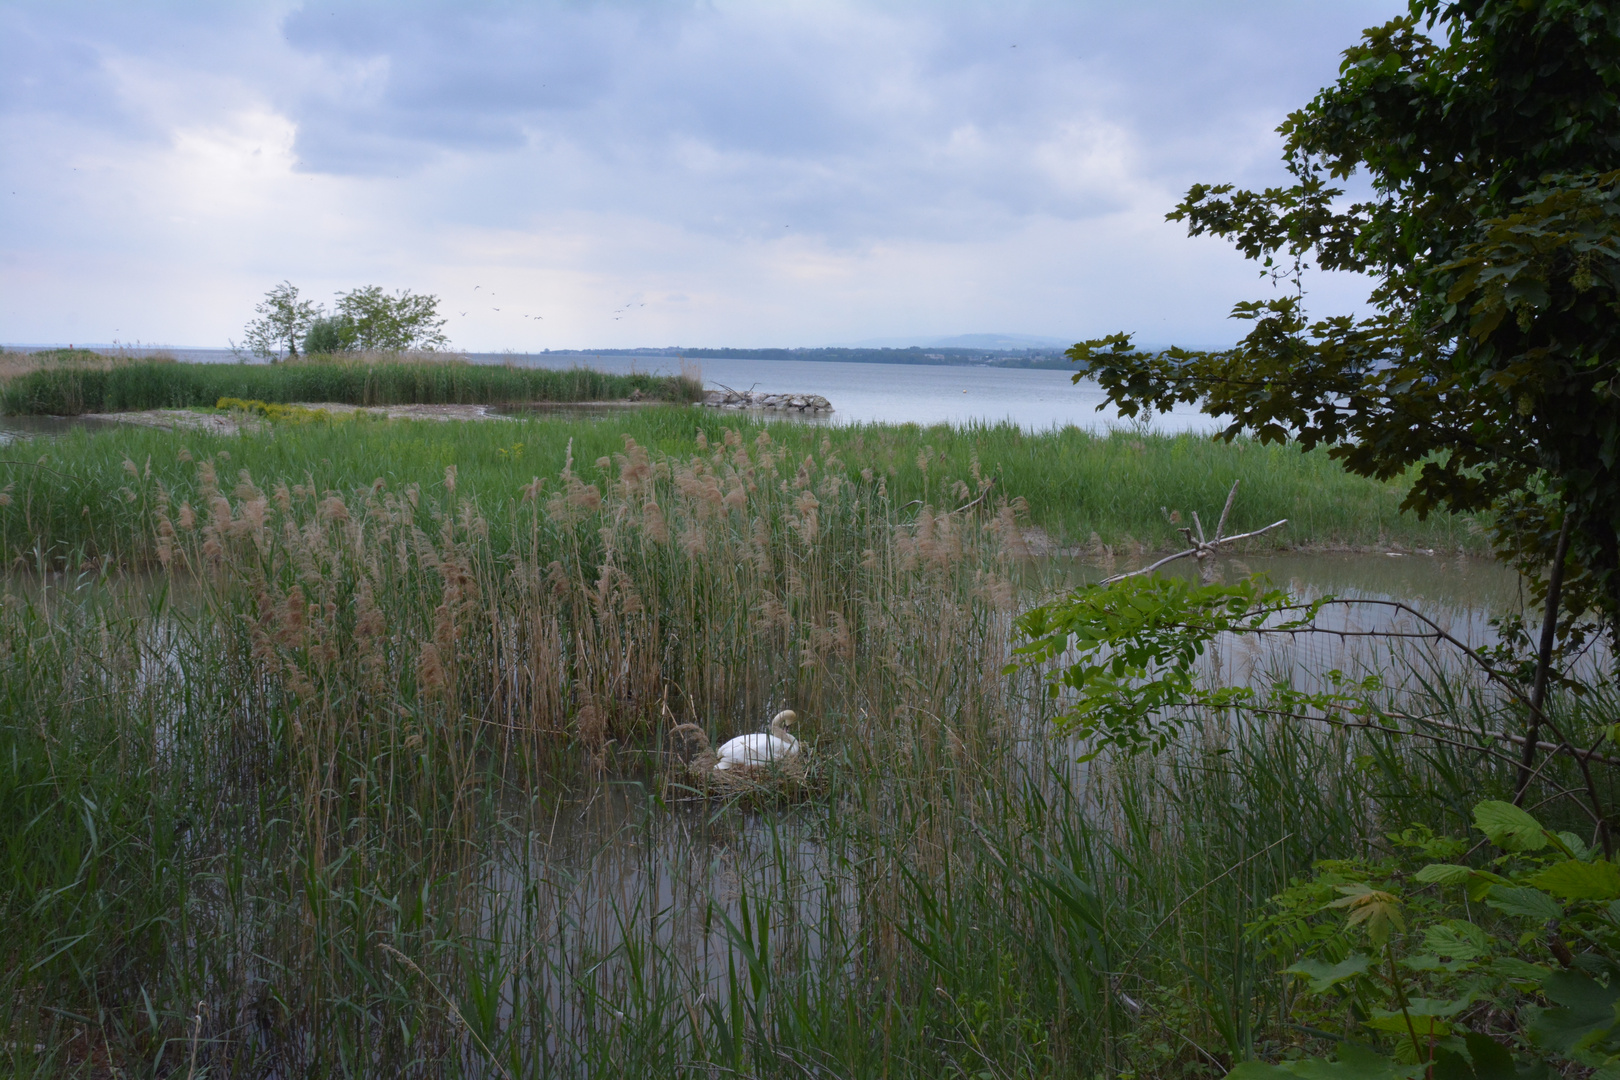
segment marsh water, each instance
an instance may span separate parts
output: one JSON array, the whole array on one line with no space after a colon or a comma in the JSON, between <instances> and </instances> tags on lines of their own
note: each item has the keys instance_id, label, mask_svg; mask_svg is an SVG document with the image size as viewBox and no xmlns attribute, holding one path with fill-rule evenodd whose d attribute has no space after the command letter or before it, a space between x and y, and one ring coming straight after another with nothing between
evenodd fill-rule
<instances>
[{"instance_id":1,"label":"marsh water","mask_svg":"<svg viewBox=\"0 0 1620 1080\"><path fill-rule=\"evenodd\" d=\"M806 421L824 423L992 424L1010 422L1032 431L1068 426L1100 431L1130 423L1106 404L1103 392L1090 381L1073 384L1070 371L993 367L738 359L705 359L699 362L705 387L823 395L835 408L827 417ZM678 359L659 357L601 357L590 365L614 373L681 373ZM1213 430L1217 421L1188 407L1150 418L1151 429L1163 433ZM574 362L530 356L514 361L539 366L571 366Z\"/></svg>"},{"instance_id":2,"label":"marsh water","mask_svg":"<svg viewBox=\"0 0 1620 1080\"><path fill-rule=\"evenodd\" d=\"M620 1011L650 971L672 972L664 1000L700 1020L739 994L753 958L767 953L763 927L778 935L798 935L797 950L807 967L853 964L863 917L858 894L869 853L857 849L838 824L842 806L731 804L665 778L667 759L643 749L613 747L586 771L561 773L513 796L499 825L480 840L477 863L480 933L491 949L491 978L507 986L528 978L556 1026L544 1028L548 1052L567 1057L567 1043ZM1208 674L1229 681L1260 682L1282 677L1305 683L1330 669L1431 672L1451 662L1428 642L1397 638L1394 645L1356 636L1366 630L1422 628L1412 611L1472 647L1494 641L1493 619L1524 611L1525 598L1517 575L1488 560L1440 554L1372 552L1258 555L1224 560L1202 569L1210 579L1229 581L1256 572L1305 599L1330 594L1352 603L1323 610L1316 633L1255 644L1223 641L1211 654ZM825 394L839 410L832 422L991 422L1013 417L1028 428L1118 423L1093 409L1099 396L1071 386L1064 372L757 361L704 364L706 382ZM1070 555L1030 561L1026 599L1134 567L1129 560ZM1083 785L1084 769L1061 740L1043 740L1041 727L1014 724L1047 783ZM807 715L799 731L812 757L835 754L841 734L827 718ZM19 424L7 417L11 438L48 437L76 422L45 420ZM713 718L720 737L763 725L766 716ZM1201 568L1184 560L1172 572L1197 576ZM501 991L500 1020L518 994ZM1193 420L1158 417L1159 431ZM561 406L562 415L616 415ZM1381 601L1400 601L1413 611L1393 610ZM761 902L772 906L770 918L759 919Z\"/></svg>"},{"instance_id":3,"label":"marsh water","mask_svg":"<svg viewBox=\"0 0 1620 1080\"><path fill-rule=\"evenodd\" d=\"M544 908L542 921L558 928L554 938L538 946L553 971L571 970L586 957L625 957L651 950L687 973L690 1001L714 1003L737 991L728 975L753 946L745 934L750 898L769 897L796 910L776 911L777 922L809 937L799 945L809 960L837 959L827 928L859 921L850 851L825 837L826 815L788 807L727 810L713 799L680 786L662 787L644 760L544 803L536 802L516 816L527 824L496 852L488 872L494 905L522 902ZM1396 642L1396 652L1353 633L1360 630L1424 628L1412 615L1376 604L1397 599L1470 646L1489 645L1496 637L1490 620L1522 610L1523 598L1517 576L1488 559L1380 554L1284 554L1225 560L1206 569L1206 578L1230 580L1256 572L1305 599L1330 594L1353 603L1325 610L1316 623L1325 632L1265 642L1226 641L1211 652L1206 674L1231 682L1263 683L1282 676L1307 690L1325 670L1407 672L1420 677L1462 669L1446 651L1424 642ZM1076 762L1080 746L1068 753L1037 726L1027 728L1029 762L1049 782L1083 788L1086 767ZM1049 559L1030 569L1049 589L1066 581L1092 580L1126 567L1078 559ZM839 733L806 716L805 745L836 745ZM558 999L553 1004L559 1021L574 1015L587 1005ZM1200 570L1188 560L1174 571L1196 577Z\"/></svg>"}]
</instances>

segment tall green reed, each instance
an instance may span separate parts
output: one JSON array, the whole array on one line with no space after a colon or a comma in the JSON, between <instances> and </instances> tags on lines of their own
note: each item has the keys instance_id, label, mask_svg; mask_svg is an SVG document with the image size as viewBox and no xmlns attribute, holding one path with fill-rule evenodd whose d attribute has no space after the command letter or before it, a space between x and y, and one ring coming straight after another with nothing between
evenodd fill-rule
<instances>
[{"instance_id":1,"label":"tall green reed","mask_svg":"<svg viewBox=\"0 0 1620 1080\"><path fill-rule=\"evenodd\" d=\"M448 465L457 466L461 493L476 502L498 548L512 544L524 489L536 475L556 480L570 444L576 448L576 472L590 482L600 481L595 461L621 451L626 434L655 454L686 454L698 430L716 444L730 431L750 443L766 430L796 458L836 456L850 482L882 483L897 506L915 501L951 510L976 498L981 481L993 480L993 498L1025 499L1037 551L1061 550L1127 563L1147 551L1180 544L1173 515L1186 520L1215 493L1241 482L1232 529L1249 529L1288 517L1289 527L1267 537L1274 544L1486 550L1468 520L1436 517L1422 523L1398 512L1400 488L1348 476L1325 456L1249 443L1220 444L1201 436L1096 435L1072 428L1032 434L1009 425L964 428L907 426L835 427L760 421L698 409L650 408L604 420L493 421L476 424L380 421L278 425L240 436L128 427L19 444L0 459L0 549L6 560L56 568L96 557L129 566L153 561L154 525L149 492L160 483L178 500L196 498L198 478L190 462L213 458L231 475L236 469L347 492L383 478L392 489L436 486Z\"/></svg>"},{"instance_id":2,"label":"tall green reed","mask_svg":"<svg viewBox=\"0 0 1620 1080\"><path fill-rule=\"evenodd\" d=\"M459 467L442 466L434 481L339 487L296 472L258 474L220 454L183 463L184 485L130 462L122 510L148 528L157 572L145 579L13 580L0 615L6 850L0 1024L13 1071L55 1076L110 1065L162 1075L196 1059L214 1075L916 1075L1210 1074L1270 1038L1285 985L1242 934L1267 897L1314 858L1375 844L1390 821L1440 816L1493 780L1456 755L1351 731L1323 736L1280 723L1210 724L1168 759L1090 761L1047 729L1039 686L1004 675L1025 527L983 468L942 486L956 511L900 497L881 468L864 476L829 432L806 448L791 428L724 425L673 454L626 439L594 460L564 451L560 471L525 484L498 533ZM660 753L667 710L724 738L786 705L800 709L826 793L792 806L752 810L696 799Z\"/></svg>"},{"instance_id":3,"label":"tall green reed","mask_svg":"<svg viewBox=\"0 0 1620 1080\"><path fill-rule=\"evenodd\" d=\"M702 387L693 380L670 376L609 374L586 368L548 369L468 363L462 360L330 361L271 364L213 364L154 361L128 361L104 365L50 363L0 381L0 413L68 416L89 413L171 408L213 407L223 397L278 403L328 402L366 406L406 404L493 404L523 402L583 402L647 398L688 403L701 396Z\"/></svg>"}]
</instances>

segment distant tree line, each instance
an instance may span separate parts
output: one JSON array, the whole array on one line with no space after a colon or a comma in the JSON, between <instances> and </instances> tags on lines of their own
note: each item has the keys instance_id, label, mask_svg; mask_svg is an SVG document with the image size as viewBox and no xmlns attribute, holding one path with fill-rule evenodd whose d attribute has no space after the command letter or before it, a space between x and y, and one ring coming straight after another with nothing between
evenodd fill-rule
<instances>
[{"instance_id":1,"label":"distant tree line","mask_svg":"<svg viewBox=\"0 0 1620 1080\"><path fill-rule=\"evenodd\" d=\"M330 313L324 306L300 297L298 288L286 280L269 291L255 309L256 317L245 328L243 346L253 355L270 359L297 358L301 346L305 354L374 350L443 350L450 342L441 329L447 320L438 314L439 297L402 290L392 294L375 285L338 293Z\"/></svg>"},{"instance_id":2,"label":"distant tree line","mask_svg":"<svg viewBox=\"0 0 1620 1080\"><path fill-rule=\"evenodd\" d=\"M986 365L1002 367L1072 369L1070 361L1058 350L1001 350L956 347L866 348L692 348L671 346L658 348L561 350L545 350L549 355L608 356L677 356L692 359L753 359L932 365Z\"/></svg>"}]
</instances>

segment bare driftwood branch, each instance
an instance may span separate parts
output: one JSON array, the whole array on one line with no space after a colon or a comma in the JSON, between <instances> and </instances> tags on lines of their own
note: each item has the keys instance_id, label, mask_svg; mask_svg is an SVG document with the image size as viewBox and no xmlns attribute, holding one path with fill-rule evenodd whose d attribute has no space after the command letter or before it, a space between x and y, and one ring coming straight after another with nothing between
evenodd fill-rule
<instances>
[{"instance_id":1,"label":"bare driftwood branch","mask_svg":"<svg viewBox=\"0 0 1620 1080\"><path fill-rule=\"evenodd\" d=\"M1282 519L1260 529L1232 536L1224 536L1226 524L1237 492L1239 481L1234 481L1216 528L1214 539L1206 539L1197 511L1192 514L1197 535L1194 539L1194 530L1184 527L1178 530L1189 545L1187 549L1159 560L1148 566L1104 579L1099 585L1107 585L1136 576L1148 574L1170 563L1189 556L1197 558L1200 562L1216 554L1221 546L1256 537L1286 524L1288 519Z\"/></svg>"}]
</instances>

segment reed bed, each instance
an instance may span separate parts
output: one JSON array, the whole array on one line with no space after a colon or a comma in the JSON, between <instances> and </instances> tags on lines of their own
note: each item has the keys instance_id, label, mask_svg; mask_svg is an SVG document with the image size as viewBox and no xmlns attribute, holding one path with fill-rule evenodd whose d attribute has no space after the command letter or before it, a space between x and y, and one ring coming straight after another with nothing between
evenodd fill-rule
<instances>
[{"instance_id":1,"label":"reed bed","mask_svg":"<svg viewBox=\"0 0 1620 1080\"><path fill-rule=\"evenodd\" d=\"M1472 520L1437 515L1424 522L1399 512L1402 487L1348 476L1324 455L1242 441L1226 444L1195 435L1094 434L1072 428L1032 433L1007 424L975 427L829 426L764 421L707 410L653 406L603 419L513 419L474 424L367 420L281 425L237 436L134 427L34 441L0 455L0 557L36 566L67 567L94 557L126 566L152 563L154 556L154 484L193 502L199 498L191 462L215 458L228 475L245 468L254 476L293 477L316 488L349 491L381 478L393 489L436 485L448 465L457 465L461 493L476 502L501 551L512 542L524 490L539 476L554 484L570 445L576 448L576 471L590 482L598 480L596 461L622 449L625 435L655 453L687 453L697 432L717 444L730 433L751 443L764 431L795 456L835 457L849 483L882 484L895 507L917 501L952 510L979 497L978 484L990 479L994 497L1027 501L1033 550L1128 560L1182 543L1176 531L1196 511L1211 519L1233 481L1241 483L1230 528L1242 532L1288 517L1289 527L1268 535L1263 546L1463 551L1484 555L1487 546Z\"/></svg>"},{"instance_id":2,"label":"reed bed","mask_svg":"<svg viewBox=\"0 0 1620 1080\"><path fill-rule=\"evenodd\" d=\"M70 415L155 409L211 407L223 397L276 403L327 402L365 406L412 404L500 404L522 402L574 402L624 400L633 397L676 402L695 402L703 393L699 382L676 376L606 374L586 368L559 370L469 363L460 359L395 358L347 359L320 358L273 364L186 363L158 360L128 360L115 363L51 363L13 375L0 384L0 412L17 415Z\"/></svg>"},{"instance_id":3,"label":"reed bed","mask_svg":"<svg viewBox=\"0 0 1620 1080\"><path fill-rule=\"evenodd\" d=\"M1079 749L1054 736L1033 676L1003 674L1019 588L1045 588L1027 565L1025 505L981 466L951 477L930 460L929 500L906 499L886 470L841 456L874 434L732 423L666 451L627 437L593 460L585 437L512 496L500 527L468 482L477 444L426 483L385 477L355 486L309 468L248 469L249 446L274 451L280 438L152 443L201 451L127 466L111 511L149 534L150 567L12 577L0 602L0 1036L0 1058L15 1075L402 1076L1201 1076L1298 1036L1275 1022L1285 982L1242 933L1270 896L1318 857L1367 849L1395 822L1449 827L1502 777L1449 753L1349 731L1325 736L1282 723L1209 723L1164 759L1075 761ZM797 708L825 795L756 809L702 798L667 768L664 736L675 719L722 738Z\"/></svg>"}]
</instances>

